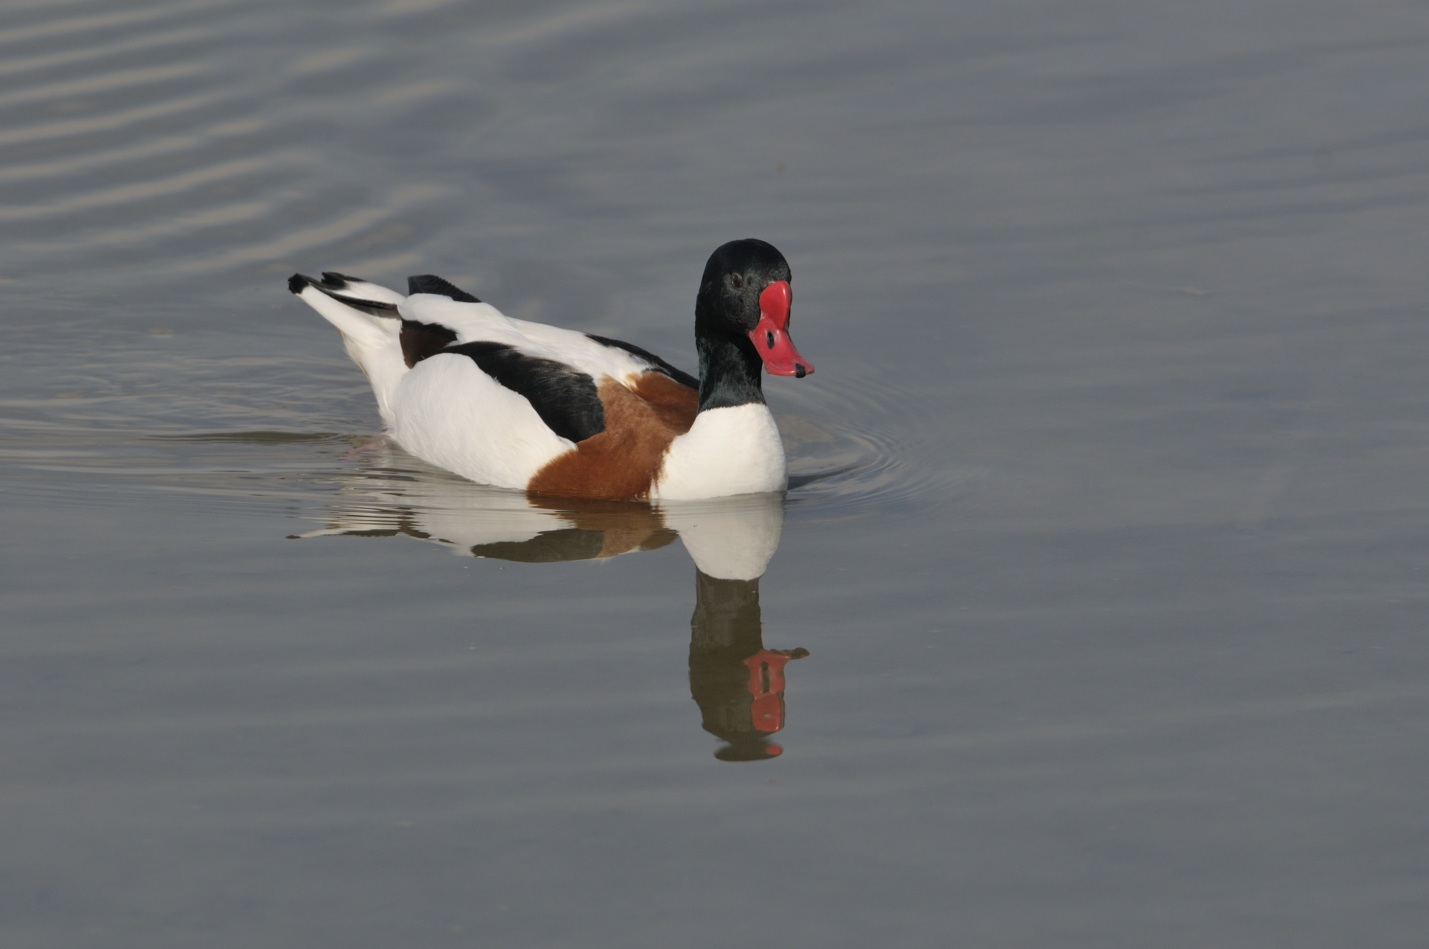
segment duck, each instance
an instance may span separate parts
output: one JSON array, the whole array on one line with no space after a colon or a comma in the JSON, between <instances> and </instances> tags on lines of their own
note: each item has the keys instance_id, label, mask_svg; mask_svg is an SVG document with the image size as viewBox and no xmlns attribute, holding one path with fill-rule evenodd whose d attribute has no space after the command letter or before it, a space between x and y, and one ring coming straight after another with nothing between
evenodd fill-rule
<instances>
[{"instance_id":1,"label":"duck","mask_svg":"<svg viewBox=\"0 0 1429 949\"><path fill-rule=\"evenodd\" d=\"M530 497L631 501L695 500L786 491L788 480L784 445L762 390L762 374L801 378L814 372L790 337L791 270L784 256L770 243L752 238L723 243L708 258L695 301L695 337L699 374L693 376L640 346L600 335L512 318L440 277L430 274L408 277L407 294L343 273L325 272L318 278L294 273L288 289L338 329L345 349L370 382L387 434L407 453L473 482L526 492Z\"/></svg>"}]
</instances>

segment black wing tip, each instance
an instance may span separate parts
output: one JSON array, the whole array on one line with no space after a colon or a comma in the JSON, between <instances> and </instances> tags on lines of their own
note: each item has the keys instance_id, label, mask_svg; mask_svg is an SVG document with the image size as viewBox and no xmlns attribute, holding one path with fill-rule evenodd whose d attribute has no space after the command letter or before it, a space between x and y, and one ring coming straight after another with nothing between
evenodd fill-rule
<instances>
[{"instance_id":1,"label":"black wing tip","mask_svg":"<svg viewBox=\"0 0 1429 949\"><path fill-rule=\"evenodd\" d=\"M386 318L397 314L396 304L345 295L342 291L350 289L352 283L363 283L361 279L334 272L323 272L321 280L299 273L290 277L288 285L290 292L300 296L309 286L349 307L372 315Z\"/></svg>"},{"instance_id":2,"label":"black wing tip","mask_svg":"<svg viewBox=\"0 0 1429 949\"><path fill-rule=\"evenodd\" d=\"M457 287L445 279L433 274L408 276L408 295L423 293L445 296L457 302L478 303L482 302L479 298Z\"/></svg>"},{"instance_id":3,"label":"black wing tip","mask_svg":"<svg viewBox=\"0 0 1429 949\"><path fill-rule=\"evenodd\" d=\"M346 289L353 283L363 282L358 278L332 271L323 271L321 279L300 273L296 273L289 278L288 284L290 292L298 294L310 286L326 291L336 291Z\"/></svg>"}]
</instances>

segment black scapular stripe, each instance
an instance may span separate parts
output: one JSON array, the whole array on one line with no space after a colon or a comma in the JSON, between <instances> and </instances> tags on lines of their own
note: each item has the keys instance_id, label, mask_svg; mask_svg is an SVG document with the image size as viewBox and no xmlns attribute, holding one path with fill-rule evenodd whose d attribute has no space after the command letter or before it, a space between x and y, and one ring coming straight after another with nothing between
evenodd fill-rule
<instances>
[{"instance_id":1,"label":"black scapular stripe","mask_svg":"<svg viewBox=\"0 0 1429 949\"><path fill-rule=\"evenodd\" d=\"M624 341L592 334L586 334L589 339L602 344L623 350L648 361L657 369L680 383L695 389L699 389L699 379L677 368L662 358L641 347Z\"/></svg>"},{"instance_id":2,"label":"black scapular stripe","mask_svg":"<svg viewBox=\"0 0 1429 949\"><path fill-rule=\"evenodd\" d=\"M476 362L477 366L503 386L525 397L548 427L558 435L577 443L604 430L605 424L604 411L595 382L591 377L555 360L529 355L507 344L478 341L446 347L442 352L464 355Z\"/></svg>"}]
</instances>

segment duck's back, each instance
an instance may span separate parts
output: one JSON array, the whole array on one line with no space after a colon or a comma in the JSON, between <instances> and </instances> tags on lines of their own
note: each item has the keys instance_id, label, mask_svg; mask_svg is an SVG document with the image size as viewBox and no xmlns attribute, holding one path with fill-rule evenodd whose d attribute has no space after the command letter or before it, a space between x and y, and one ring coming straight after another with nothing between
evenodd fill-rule
<instances>
[{"instance_id":1,"label":"duck's back","mask_svg":"<svg viewBox=\"0 0 1429 949\"><path fill-rule=\"evenodd\" d=\"M332 274L292 287L342 332L346 349L370 379L385 424L396 441L411 454L476 482L552 495L623 498L648 496L665 448L692 425L697 409L696 379L634 345L568 329L512 318L435 277L410 278L414 289L434 287L445 292L419 292L406 296L351 277Z\"/></svg>"}]
</instances>

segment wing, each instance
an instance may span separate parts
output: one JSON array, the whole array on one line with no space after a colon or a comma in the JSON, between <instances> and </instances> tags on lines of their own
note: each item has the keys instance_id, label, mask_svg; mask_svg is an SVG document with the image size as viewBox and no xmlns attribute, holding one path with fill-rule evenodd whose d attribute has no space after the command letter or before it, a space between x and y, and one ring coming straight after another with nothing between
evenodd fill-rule
<instances>
[{"instance_id":1,"label":"wing","mask_svg":"<svg viewBox=\"0 0 1429 949\"><path fill-rule=\"evenodd\" d=\"M549 429L561 437L580 442L602 431L605 426L604 408L593 378L559 361L530 354L507 344L487 341L453 344L442 350L442 354L453 354L471 358L481 370L502 386L525 397Z\"/></svg>"},{"instance_id":2,"label":"wing","mask_svg":"<svg viewBox=\"0 0 1429 949\"><path fill-rule=\"evenodd\" d=\"M410 296L400 304L402 355L409 368L432 356L450 354L466 356L497 383L523 396L553 433L577 443L605 430L605 411L599 395L600 379L611 378L653 401L658 412L680 418L682 430L688 428L686 400L692 407L699 380L645 349L619 340L511 318L434 274L409 277ZM649 374L668 380L663 386L649 386Z\"/></svg>"}]
</instances>

